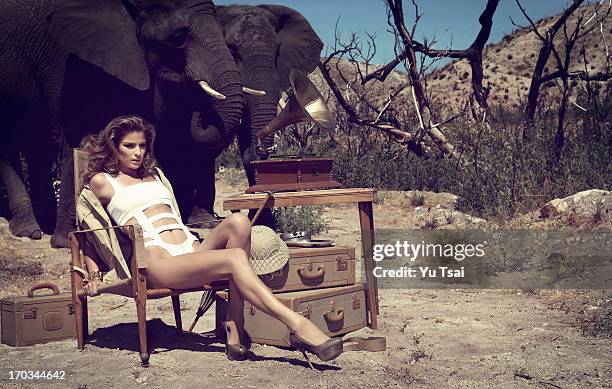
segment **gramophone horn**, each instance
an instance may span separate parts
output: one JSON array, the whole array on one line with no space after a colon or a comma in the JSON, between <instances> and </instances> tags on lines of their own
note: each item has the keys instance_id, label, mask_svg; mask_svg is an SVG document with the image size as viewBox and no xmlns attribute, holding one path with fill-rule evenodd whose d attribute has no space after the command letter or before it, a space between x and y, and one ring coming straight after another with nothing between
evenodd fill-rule
<instances>
[{"instance_id":1,"label":"gramophone horn","mask_svg":"<svg viewBox=\"0 0 612 389\"><path fill-rule=\"evenodd\" d=\"M322 96L314 85L305 74L292 68L289 77L294 93L285 106L275 119L270 122L267 126L255 134L257 139L261 139L286 126L297 123L307 121L314 121L317 125L326 129L333 129L335 126L335 121L333 115L327 107Z\"/></svg>"}]
</instances>

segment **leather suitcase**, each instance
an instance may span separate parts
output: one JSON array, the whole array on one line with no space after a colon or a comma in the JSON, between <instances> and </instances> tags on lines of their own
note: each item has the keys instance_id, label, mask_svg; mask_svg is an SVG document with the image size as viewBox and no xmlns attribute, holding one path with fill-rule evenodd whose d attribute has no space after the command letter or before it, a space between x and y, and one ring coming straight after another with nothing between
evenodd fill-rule
<instances>
[{"instance_id":1,"label":"leather suitcase","mask_svg":"<svg viewBox=\"0 0 612 389\"><path fill-rule=\"evenodd\" d=\"M337 247L313 248L289 248L290 258L287 265L276 272L260 276L263 282L275 293L315 289L326 287L355 285L355 248L339 246Z\"/></svg>"},{"instance_id":2,"label":"leather suitcase","mask_svg":"<svg viewBox=\"0 0 612 389\"><path fill-rule=\"evenodd\" d=\"M48 283L41 283L33 286L28 292L28 297L14 297L1 300L1 343L13 346L24 346L76 337L75 312L71 293L60 293L56 285ZM34 296L34 290L52 288L53 294L38 295Z\"/></svg>"},{"instance_id":3,"label":"leather suitcase","mask_svg":"<svg viewBox=\"0 0 612 389\"><path fill-rule=\"evenodd\" d=\"M342 335L362 328L367 326L364 288L362 284L358 285L293 292L281 293L275 295L284 305L308 318L324 332L329 336ZM255 308L249 303L245 301L245 329L254 343L282 346L289 346L289 330L283 323ZM220 313L219 317L224 317L227 306L226 299L228 295L224 292L217 292Z\"/></svg>"}]
</instances>

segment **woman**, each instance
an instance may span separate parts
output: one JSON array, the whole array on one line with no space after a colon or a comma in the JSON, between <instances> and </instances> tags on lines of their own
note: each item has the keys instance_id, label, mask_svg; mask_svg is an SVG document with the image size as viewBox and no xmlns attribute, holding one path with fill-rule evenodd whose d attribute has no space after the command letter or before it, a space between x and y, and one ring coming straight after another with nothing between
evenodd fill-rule
<instances>
[{"instance_id":1,"label":"woman","mask_svg":"<svg viewBox=\"0 0 612 389\"><path fill-rule=\"evenodd\" d=\"M250 249L250 221L243 215L236 213L226 218L210 233L202 244L183 225L174 206L171 192L162 184L155 163L153 148L155 137L154 127L138 116L123 116L112 120L98 135L90 138L85 143L85 148L90 155L90 163L83 179L118 226L139 223L144 231L145 249L148 262L147 281L153 288L187 289L225 279L229 280L230 302L224 325L227 333L226 354L230 360L246 360L243 306L245 298L259 309L286 324L291 333L290 341L293 346L313 352L323 361L334 359L342 353L342 339L330 338L311 322L280 303L255 273L248 260ZM98 265L91 259L95 254L90 247L85 247L86 264L90 273L95 275L85 287L86 293L91 296L98 294L97 289L101 282Z\"/></svg>"}]
</instances>

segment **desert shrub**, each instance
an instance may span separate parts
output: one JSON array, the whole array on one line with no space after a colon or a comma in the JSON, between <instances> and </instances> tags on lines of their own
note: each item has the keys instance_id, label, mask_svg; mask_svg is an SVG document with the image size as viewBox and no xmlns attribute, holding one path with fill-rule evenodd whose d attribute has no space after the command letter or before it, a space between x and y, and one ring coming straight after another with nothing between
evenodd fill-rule
<instances>
[{"instance_id":1,"label":"desert shrub","mask_svg":"<svg viewBox=\"0 0 612 389\"><path fill-rule=\"evenodd\" d=\"M434 218L433 218L426 220L426 221L422 227L424 229L435 229L438 227L438 223L436 219Z\"/></svg>"},{"instance_id":2,"label":"desert shrub","mask_svg":"<svg viewBox=\"0 0 612 389\"><path fill-rule=\"evenodd\" d=\"M513 55L512 54L508 54L507 57L508 60L512 60L513 59Z\"/></svg>"},{"instance_id":3,"label":"desert shrub","mask_svg":"<svg viewBox=\"0 0 612 389\"><path fill-rule=\"evenodd\" d=\"M370 187L393 190L422 190L451 192L459 196L457 204L459 210L482 217L512 217L518 213L533 209L553 198L562 197L590 188L610 189L612 181L612 164L606 157L609 153L608 146L612 140L610 131L595 131L591 115L579 113L582 117L567 120L569 126L573 123L580 124L566 129L566 139L561 161L553 173L550 168L556 123L556 111L539 114L534 127L534 138L529 143L522 140L522 122L524 111L520 106L516 108L500 107L494 113L497 121L489 131L475 129L472 123L456 120L445 132L450 137L453 144L462 146L464 159L469 163L461 169L455 160L431 158L421 159L392 143L388 145L374 145L360 154L334 149L325 154L334 157L334 177L348 187ZM542 192L542 183L548 178L551 184L549 192ZM601 107L602 115L612 111L612 102ZM583 101L579 101L581 105L589 105Z\"/></svg>"},{"instance_id":4,"label":"desert shrub","mask_svg":"<svg viewBox=\"0 0 612 389\"><path fill-rule=\"evenodd\" d=\"M410 203L411 205L416 207L418 206L422 206L425 202L425 196L416 192L412 192L410 196Z\"/></svg>"},{"instance_id":5,"label":"desert shrub","mask_svg":"<svg viewBox=\"0 0 612 389\"><path fill-rule=\"evenodd\" d=\"M235 168L242 169L243 167L237 142L238 141L234 140L231 145L222 152L216 159L216 167L222 166L230 168Z\"/></svg>"},{"instance_id":6,"label":"desert shrub","mask_svg":"<svg viewBox=\"0 0 612 389\"><path fill-rule=\"evenodd\" d=\"M313 233L318 233L327 231L328 225L323 216L323 206L297 206L299 207L281 208L276 208L273 210L273 214L276 219L278 232L284 232L309 231Z\"/></svg>"}]
</instances>

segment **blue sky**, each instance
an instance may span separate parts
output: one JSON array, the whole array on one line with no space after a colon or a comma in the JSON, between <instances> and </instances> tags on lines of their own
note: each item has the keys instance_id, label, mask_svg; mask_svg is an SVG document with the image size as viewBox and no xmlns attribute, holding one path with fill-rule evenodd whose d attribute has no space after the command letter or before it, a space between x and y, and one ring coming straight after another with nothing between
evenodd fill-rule
<instances>
[{"instance_id":1,"label":"blue sky","mask_svg":"<svg viewBox=\"0 0 612 389\"><path fill-rule=\"evenodd\" d=\"M365 32L376 33L377 53L373 63L385 63L394 58L393 40L387 31L387 21L384 0L264 0L266 4L280 4L296 9L308 19L325 44L324 53L334 42L334 29L339 16L339 30L345 38L353 31L365 38ZM487 0L417 0L419 12L423 14L417 29L416 38L422 41L423 36L430 38L435 35L439 42L436 48L448 48L452 39L452 49L465 49L474 39L480 28L478 17L485 7ZM501 0L495 13L493 27L489 43L496 42L515 28L510 21L510 16L519 24L527 24L514 0ZM523 5L534 20L560 13L568 4L568 0L521 0ZM411 27L414 19L414 10L410 0L404 0L407 24ZM215 4L224 5L237 3L255 5L262 4L262 1L242 0L238 1L215 0Z\"/></svg>"}]
</instances>

